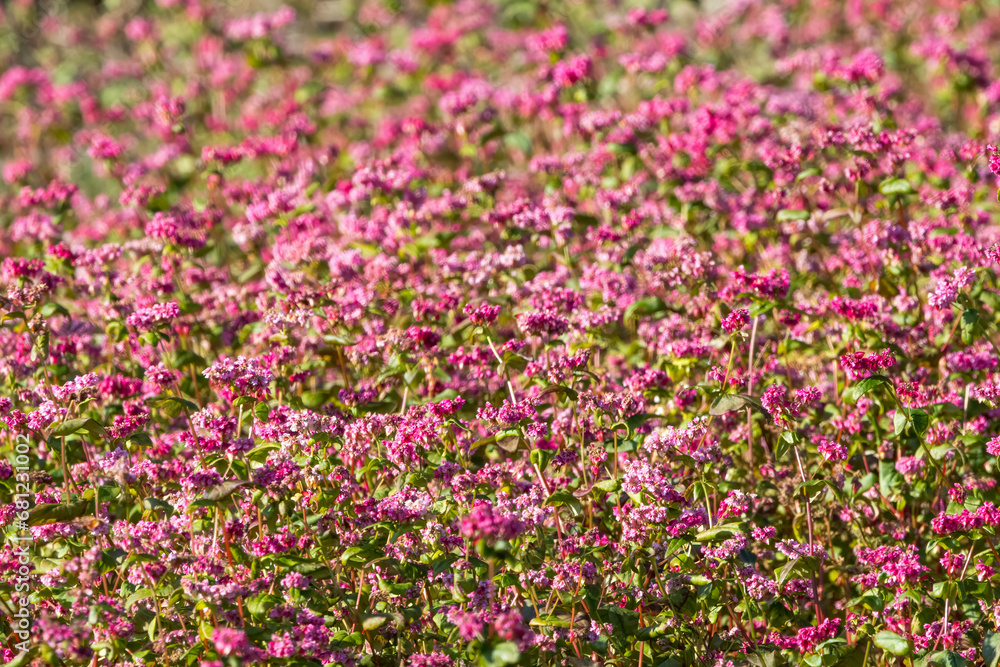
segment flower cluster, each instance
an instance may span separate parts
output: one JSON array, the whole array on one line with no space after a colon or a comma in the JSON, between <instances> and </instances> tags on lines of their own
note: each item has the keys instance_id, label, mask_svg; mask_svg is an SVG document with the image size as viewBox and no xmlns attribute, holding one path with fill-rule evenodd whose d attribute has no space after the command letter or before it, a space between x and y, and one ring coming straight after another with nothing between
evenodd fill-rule
<instances>
[{"instance_id":1,"label":"flower cluster","mask_svg":"<svg viewBox=\"0 0 1000 667\"><path fill-rule=\"evenodd\" d=\"M597 665L683 667L934 665L996 667L1000 641L1000 334L1000 148L1000 11L995 2L766 0L724 3L581 3L483 0L250 3L160 0L153 2L5 3L0 22L0 222L0 662L16 665L430 667Z\"/></svg>"},{"instance_id":2,"label":"flower cluster","mask_svg":"<svg viewBox=\"0 0 1000 667\"><path fill-rule=\"evenodd\" d=\"M139 329L148 330L168 322L180 316L180 308L176 302L163 303L157 304L150 307L138 310L126 318L126 324L132 327Z\"/></svg>"}]
</instances>

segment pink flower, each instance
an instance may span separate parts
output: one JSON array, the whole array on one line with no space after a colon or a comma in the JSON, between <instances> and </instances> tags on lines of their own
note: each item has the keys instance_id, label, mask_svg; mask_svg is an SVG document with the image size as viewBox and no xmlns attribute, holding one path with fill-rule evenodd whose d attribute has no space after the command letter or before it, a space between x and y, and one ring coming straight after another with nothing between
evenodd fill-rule
<instances>
[{"instance_id":1,"label":"pink flower","mask_svg":"<svg viewBox=\"0 0 1000 667\"><path fill-rule=\"evenodd\" d=\"M848 453L847 448L841 444L824 437L821 437L817 445L818 452L828 461L841 461L846 460Z\"/></svg>"},{"instance_id":2,"label":"pink flower","mask_svg":"<svg viewBox=\"0 0 1000 667\"><path fill-rule=\"evenodd\" d=\"M180 316L180 308L176 302L169 302L156 304L148 308L138 310L126 319L126 325L144 330L150 330L167 323Z\"/></svg>"},{"instance_id":3,"label":"pink flower","mask_svg":"<svg viewBox=\"0 0 1000 667\"><path fill-rule=\"evenodd\" d=\"M908 478L918 476L926 466L926 462L921 458L905 456L898 459L895 463L895 469Z\"/></svg>"},{"instance_id":4,"label":"pink flower","mask_svg":"<svg viewBox=\"0 0 1000 667\"><path fill-rule=\"evenodd\" d=\"M749 310L745 308L741 308L734 311L722 319L722 326L725 331L731 334L744 328L750 322Z\"/></svg>"},{"instance_id":5,"label":"pink flower","mask_svg":"<svg viewBox=\"0 0 1000 667\"><path fill-rule=\"evenodd\" d=\"M463 311L475 325L486 326L493 323L496 319L500 311L500 306L484 303L474 307L470 304L464 307Z\"/></svg>"},{"instance_id":6,"label":"pink flower","mask_svg":"<svg viewBox=\"0 0 1000 667\"><path fill-rule=\"evenodd\" d=\"M566 60L561 61L556 64L552 71L553 82L558 86L562 88L567 88L590 76L592 66L592 62L589 56L585 55L579 55Z\"/></svg>"}]
</instances>

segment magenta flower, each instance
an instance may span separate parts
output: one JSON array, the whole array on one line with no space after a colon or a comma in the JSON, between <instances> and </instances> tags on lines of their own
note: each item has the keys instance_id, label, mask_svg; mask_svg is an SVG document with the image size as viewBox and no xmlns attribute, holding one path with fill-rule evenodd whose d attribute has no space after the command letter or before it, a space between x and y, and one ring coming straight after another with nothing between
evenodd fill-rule
<instances>
[{"instance_id":1,"label":"magenta flower","mask_svg":"<svg viewBox=\"0 0 1000 667\"><path fill-rule=\"evenodd\" d=\"M224 358L204 371L203 375L215 384L229 388L239 395L256 396L261 395L275 378L263 361L259 359L248 359L241 356L236 358Z\"/></svg>"},{"instance_id":2,"label":"magenta flower","mask_svg":"<svg viewBox=\"0 0 1000 667\"><path fill-rule=\"evenodd\" d=\"M180 316L180 308L176 302L173 301L169 302L156 304L148 308L138 310L126 319L126 324L141 330L151 330L169 322Z\"/></svg>"},{"instance_id":3,"label":"magenta flower","mask_svg":"<svg viewBox=\"0 0 1000 667\"><path fill-rule=\"evenodd\" d=\"M722 327L726 332L731 334L744 328L750 322L749 309L742 308L734 311L722 319Z\"/></svg>"},{"instance_id":4,"label":"magenta flower","mask_svg":"<svg viewBox=\"0 0 1000 667\"><path fill-rule=\"evenodd\" d=\"M487 326L495 321L500 311L500 305L492 305L484 303L474 307L470 303L464 307L463 311L475 325Z\"/></svg>"},{"instance_id":5,"label":"magenta flower","mask_svg":"<svg viewBox=\"0 0 1000 667\"><path fill-rule=\"evenodd\" d=\"M83 3L56 13L24 0L4 5L3 36L13 40L0 74L0 198L5 214L0 242L0 514L6 662L54 661L72 667L114 662L299 665L623 664L874 664L987 658L1000 608L991 590L1000 558L983 542L1000 528L1000 358L996 347L1000 98L1000 9L990 2L691 2L682 14L599 0L557 8L490 0L421 3L303 2L246 15L232 2Z\"/></svg>"}]
</instances>

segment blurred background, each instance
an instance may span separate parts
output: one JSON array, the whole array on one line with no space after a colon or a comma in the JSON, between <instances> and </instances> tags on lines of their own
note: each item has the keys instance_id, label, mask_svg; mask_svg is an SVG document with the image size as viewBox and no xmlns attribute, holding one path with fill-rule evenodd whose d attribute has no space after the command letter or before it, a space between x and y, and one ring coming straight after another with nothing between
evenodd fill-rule
<instances>
[{"instance_id":1,"label":"blurred background","mask_svg":"<svg viewBox=\"0 0 1000 667\"><path fill-rule=\"evenodd\" d=\"M419 19L428 15L436 5L450 4L451 0L218 0L204 5L211 7L212 21L266 12L273 12L286 5L297 12L293 31L302 37L322 37L348 33L370 37L392 24L401 25L396 19ZM158 6L184 6L186 0L8 0L0 4L0 52L8 63L31 64L23 61L32 50L45 41L59 46L61 40L71 36L47 33L45 29L46 20L55 16L71 16L79 22L101 21L120 30L129 18L151 16ZM502 0L496 4L500 7L500 21L496 28L516 28L534 25L541 27L556 21L570 24L593 16L593 8L581 0ZM733 4L727 0L684 0L673 2L666 0L613 0L612 5L623 9L642 7L649 9L670 8L673 25L692 25L696 16ZM292 39L287 46L292 49L305 47L304 41Z\"/></svg>"}]
</instances>

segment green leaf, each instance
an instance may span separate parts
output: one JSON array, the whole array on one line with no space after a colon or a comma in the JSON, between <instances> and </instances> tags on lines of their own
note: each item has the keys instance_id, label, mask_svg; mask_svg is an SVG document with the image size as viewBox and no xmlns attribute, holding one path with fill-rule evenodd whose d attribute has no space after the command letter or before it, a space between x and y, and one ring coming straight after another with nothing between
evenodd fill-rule
<instances>
[{"instance_id":1,"label":"green leaf","mask_svg":"<svg viewBox=\"0 0 1000 667\"><path fill-rule=\"evenodd\" d=\"M987 631L982 648L982 655L984 662L984 667L996 667L1000 661L1000 632L992 631Z\"/></svg>"},{"instance_id":2,"label":"green leaf","mask_svg":"<svg viewBox=\"0 0 1000 667\"><path fill-rule=\"evenodd\" d=\"M505 135L504 142L509 148L515 148L528 155L530 155L532 144L530 137L524 133L520 132L512 132Z\"/></svg>"},{"instance_id":3,"label":"green leaf","mask_svg":"<svg viewBox=\"0 0 1000 667\"><path fill-rule=\"evenodd\" d=\"M916 409L911 409L907 411L901 410L897 410L893 418L894 432L897 436L904 434L907 430L908 425L912 427L917 436L923 435L927 430L929 426L929 415L924 410Z\"/></svg>"},{"instance_id":4,"label":"green leaf","mask_svg":"<svg viewBox=\"0 0 1000 667\"><path fill-rule=\"evenodd\" d=\"M617 638L621 638L633 636L638 632L639 626L639 616L637 612L633 610L619 607L616 605L604 605L598 610L602 618L608 619L612 626L613 635Z\"/></svg>"},{"instance_id":5,"label":"green leaf","mask_svg":"<svg viewBox=\"0 0 1000 667\"><path fill-rule=\"evenodd\" d=\"M243 487L249 487L256 488L260 486L258 483L247 480L227 480L211 488L204 493L203 497L208 500L218 502L229 498L238 490Z\"/></svg>"},{"instance_id":6,"label":"green leaf","mask_svg":"<svg viewBox=\"0 0 1000 667\"><path fill-rule=\"evenodd\" d=\"M666 634L671 626L666 621L658 624L652 624L642 628L637 633L636 638L640 640L645 641L652 639L657 639Z\"/></svg>"},{"instance_id":7,"label":"green leaf","mask_svg":"<svg viewBox=\"0 0 1000 667\"><path fill-rule=\"evenodd\" d=\"M138 446L150 446L153 444L149 434L143 431L141 431L131 435L127 438L127 442L132 443Z\"/></svg>"},{"instance_id":8,"label":"green leaf","mask_svg":"<svg viewBox=\"0 0 1000 667\"><path fill-rule=\"evenodd\" d=\"M895 468L895 462L891 460L881 460L879 463L879 475L880 491L883 497L888 498L894 494L894 489L902 485L904 480L903 476Z\"/></svg>"},{"instance_id":9,"label":"green leaf","mask_svg":"<svg viewBox=\"0 0 1000 667\"><path fill-rule=\"evenodd\" d=\"M380 578L378 581L380 591L395 596L403 595L414 586L410 583L390 583Z\"/></svg>"},{"instance_id":10,"label":"green leaf","mask_svg":"<svg viewBox=\"0 0 1000 667\"><path fill-rule=\"evenodd\" d=\"M798 563L798 558L787 563L779 568L776 573L777 575L777 582L779 587L783 586L785 582L789 579L794 569Z\"/></svg>"},{"instance_id":11,"label":"green leaf","mask_svg":"<svg viewBox=\"0 0 1000 667\"><path fill-rule=\"evenodd\" d=\"M904 411L902 410L897 410L894 415L893 420L894 430L894 434L898 436L904 433L908 425L909 421Z\"/></svg>"},{"instance_id":12,"label":"green leaf","mask_svg":"<svg viewBox=\"0 0 1000 667\"><path fill-rule=\"evenodd\" d=\"M948 581L938 581L933 584L930 595L935 598L944 600L953 597L957 590L956 582Z\"/></svg>"},{"instance_id":13,"label":"green leaf","mask_svg":"<svg viewBox=\"0 0 1000 667\"><path fill-rule=\"evenodd\" d=\"M894 632L888 631L881 631L876 634L873 642L880 648L894 655L899 656L909 655L912 650L912 646L906 638Z\"/></svg>"},{"instance_id":14,"label":"green leaf","mask_svg":"<svg viewBox=\"0 0 1000 667\"><path fill-rule=\"evenodd\" d=\"M810 556L796 558L791 560L779 569L777 573L778 574L777 581L779 587L784 585L794 572L798 572L802 575L810 575L818 569L819 563L818 558Z\"/></svg>"},{"instance_id":15,"label":"green leaf","mask_svg":"<svg viewBox=\"0 0 1000 667\"><path fill-rule=\"evenodd\" d=\"M546 501L546 504L556 506L567 505L571 507L578 513L582 511L582 506L578 499L570 492L566 488L553 493Z\"/></svg>"},{"instance_id":16,"label":"green leaf","mask_svg":"<svg viewBox=\"0 0 1000 667\"><path fill-rule=\"evenodd\" d=\"M197 367L205 367L208 365L206 360L202 357L188 350L183 350L176 354L172 363L173 367L180 369L190 365L193 365Z\"/></svg>"},{"instance_id":17,"label":"green leaf","mask_svg":"<svg viewBox=\"0 0 1000 667\"><path fill-rule=\"evenodd\" d=\"M93 419L68 419L54 429L51 434L57 437L72 435L81 431L87 431L94 439L101 438L105 440L111 440L111 437L102 425Z\"/></svg>"},{"instance_id":18,"label":"green leaf","mask_svg":"<svg viewBox=\"0 0 1000 667\"><path fill-rule=\"evenodd\" d=\"M569 628L570 626L570 619L568 618L558 617L554 615L544 615L533 618L529 623L530 626L545 626Z\"/></svg>"},{"instance_id":19,"label":"green leaf","mask_svg":"<svg viewBox=\"0 0 1000 667\"><path fill-rule=\"evenodd\" d=\"M329 395L325 392L304 392L301 398L303 406L311 410L318 410L327 402Z\"/></svg>"},{"instance_id":20,"label":"green leaf","mask_svg":"<svg viewBox=\"0 0 1000 667\"><path fill-rule=\"evenodd\" d=\"M266 618L271 609L282 603L282 599L275 595L265 593L252 597L247 600L247 608L250 614L255 618L261 619Z\"/></svg>"},{"instance_id":21,"label":"green leaf","mask_svg":"<svg viewBox=\"0 0 1000 667\"><path fill-rule=\"evenodd\" d=\"M165 512L168 517L174 513L175 509L171 504L161 499L153 497L148 497L143 500L142 505L145 510L152 511L161 510Z\"/></svg>"},{"instance_id":22,"label":"green leaf","mask_svg":"<svg viewBox=\"0 0 1000 667\"><path fill-rule=\"evenodd\" d=\"M564 396L575 402L579 396L577 391L563 385L549 385L539 393L539 398L551 394L556 394Z\"/></svg>"},{"instance_id":23,"label":"green leaf","mask_svg":"<svg viewBox=\"0 0 1000 667\"><path fill-rule=\"evenodd\" d=\"M726 394L715 399L710 407L709 412L710 415L718 416L747 407L752 407L770 419L770 414L757 398L744 394Z\"/></svg>"},{"instance_id":24,"label":"green leaf","mask_svg":"<svg viewBox=\"0 0 1000 667\"><path fill-rule=\"evenodd\" d=\"M779 600L775 599L765 604L767 619L774 627L782 628L794 620L794 614Z\"/></svg>"},{"instance_id":25,"label":"green leaf","mask_svg":"<svg viewBox=\"0 0 1000 667\"><path fill-rule=\"evenodd\" d=\"M533 449L529 456L530 461L540 472L544 472L547 467L555 455L555 451L546 449Z\"/></svg>"},{"instance_id":26,"label":"green leaf","mask_svg":"<svg viewBox=\"0 0 1000 667\"><path fill-rule=\"evenodd\" d=\"M911 194L915 191L908 180L900 178L889 178L881 182L878 188L879 192L885 196Z\"/></svg>"},{"instance_id":27,"label":"green leaf","mask_svg":"<svg viewBox=\"0 0 1000 667\"><path fill-rule=\"evenodd\" d=\"M620 482L615 479L609 479L598 482L593 485L592 489L597 489L606 493L612 493L619 490L621 486Z\"/></svg>"},{"instance_id":28,"label":"green leaf","mask_svg":"<svg viewBox=\"0 0 1000 667\"><path fill-rule=\"evenodd\" d=\"M758 667L779 667L788 664L787 660L782 657L780 651L771 651L766 653L750 654L747 657L749 663Z\"/></svg>"},{"instance_id":29,"label":"green leaf","mask_svg":"<svg viewBox=\"0 0 1000 667\"><path fill-rule=\"evenodd\" d=\"M121 342L128 337L128 333L122 322L116 320L108 323L106 327L106 331L109 341Z\"/></svg>"},{"instance_id":30,"label":"green leaf","mask_svg":"<svg viewBox=\"0 0 1000 667\"><path fill-rule=\"evenodd\" d=\"M317 578L327 578L333 575L325 564L313 558L309 558L287 554L278 558L277 561L280 565L298 573L311 576Z\"/></svg>"},{"instance_id":31,"label":"green leaf","mask_svg":"<svg viewBox=\"0 0 1000 667\"><path fill-rule=\"evenodd\" d=\"M808 220L810 216L809 212L804 210L787 209L783 209L777 212L777 221L781 222L797 220Z\"/></svg>"},{"instance_id":32,"label":"green leaf","mask_svg":"<svg viewBox=\"0 0 1000 667\"><path fill-rule=\"evenodd\" d=\"M857 490L854 495L859 495L863 494L873 487L878 480L878 479L875 473L869 473L861 477L860 486Z\"/></svg>"},{"instance_id":33,"label":"green leaf","mask_svg":"<svg viewBox=\"0 0 1000 667\"><path fill-rule=\"evenodd\" d=\"M138 341L144 345L152 347L156 347L160 341L160 337L158 333L154 331L146 331L138 336Z\"/></svg>"},{"instance_id":34,"label":"green leaf","mask_svg":"<svg viewBox=\"0 0 1000 667\"><path fill-rule=\"evenodd\" d=\"M268 403L260 402L253 408L253 413L255 417L258 421L266 422L268 420L270 412L270 407L266 404Z\"/></svg>"},{"instance_id":35,"label":"green leaf","mask_svg":"<svg viewBox=\"0 0 1000 667\"><path fill-rule=\"evenodd\" d=\"M5 667L25 667L34 659L37 654L39 649L38 645L35 645L23 652L17 655L11 662L5 663Z\"/></svg>"},{"instance_id":36,"label":"green leaf","mask_svg":"<svg viewBox=\"0 0 1000 667\"><path fill-rule=\"evenodd\" d=\"M48 318L58 313L70 319L70 315L66 308L55 302L48 302L42 306L39 312L43 318Z\"/></svg>"},{"instance_id":37,"label":"green leaf","mask_svg":"<svg viewBox=\"0 0 1000 667\"><path fill-rule=\"evenodd\" d=\"M861 380L850 388L845 394L845 399L852 403L856 403L859 398L867 394L873 390L881 386L888 386L892 391L893 387L892 381L889 378L882 375L875 374Z\"/></svg>"},{"instance_id":38,"label":"green leaf","mask_svg":"<svg viewBox=\"0 0 1000 667\"><path fill-rule=\"evenodd\" d=\"M517 429L509 429L497 434L495 442L496 446L505 452L512 453L517 451L523 439Z\"/></svg>"},{"instance_id":39,"label":"green leaf","mask_svg":"<svg viewBox=\"0 0 1000 667\"><path fill-rule=\"evenodd\" d=\"M631 143L609 142L606 146L609 151L619 155L637 155L637 150L635 145Z\"/></svg>"},{"instance_id":40,"label":"green leaf","mask_svg":"<svg viewBox=\"0 0 1000 667\"><path fill-rule=\"evenodd\" d=\"M200 408L194 403L185 399L173 396L167 397L157 397L146 400L146 405L153 407L161 407L168 416L172 418L176 418L183 413L185 408L190 412L197 412Z\"/></svg>"},{"instance_id":41,"label":"green leaf","mask_svg":"<svg viewBox=\"0 0 1000 667\"><path fill-rule=\"evenodd\" d=\"M39 525L66 522L83 516L94 509L94 503L85 500L67 504L37 504L29 512L28 524L33 525Z\"/></svg>"},{"instance_id":42,"label":"green leaf","mask_svg":"<svg viewBox=\"0 0 1000 667\"><path fill-rule=\"evenodd\" d=\"M518 371L522 371L527 367L528 359L512 350L509 350L503 354L503 363L501 368L501 372L504 373L511 369Z\"/></svg>"},{"instance_id":43,"label":"green leaf","mask_svg":"<svg viewBox=\"0 0 1000 667\"><path fill-rule=\"evenodd\" d=\"M881 612L885 606L885 601L879 593L871 591L860 597L852 600L852 604L859 602L867 609L874 611Z\"/></svg>"},{"instance_id":44,"label":"green leaf","mask_svg":"<svg viewBox=\"0 0 1000 667\"><path fill-rule=\"evenodd\" d=\"M797 485L795 491L797 493L801 490L804 496L811 496L821 490L826 485L826 481L818 479L810 480Z\"/></svg>"},{"instance_id":45,"label":"green leaf","mask_svg":"<svg viewBox=\"0 0 1000 667\"><path fill-rule=\"evenodd\" d=\"M116 548L114 549L106 549L102 550L101 558L99 562L99 569L102 574L119 568L126 560L128 553L121 549Z\"/></svg>"},{"instance_id":46,"label":"green leaf","mask_svg":"<svg viewBox=\"0 0 1000 667\"><path fill-rule=\"evenodd\" d=\"M942 650L927 656L927 664L939 667L965 667L969 661L957 653L952 651L944 651Z\"/></svg>"},{"instance_id":47,"label":"green leaf","mask_svg":"<svg viewBox=\"0 0 1000 667\"><path fill-rule=\"evenodd\" d=\"M87 418L77 419L67 420L53 430L52 435L59 437L71 435L83 429L88 420Z\"/></svg>"},{"instance_id":48,"label":"green leaf","mask_svg":"<svg viewBox=\"0 0 1000 667\"><path fill-rule=\"evenodd\" d=\"M637 428L650 419L658 418L660 416L648 413L639 413L626 418L624 421L629 433L629 437L633 436Z\"/></svg>"},{"instance_id":49,"label":"green leaf","mask_svg":"<svg viewBox=\"0 0 1000 667\"><path fill-rule=\"evenodd\" d=\"M147 587L143 587L136 591L126 599L125 610L128 611L138 602L153 596L153 590Z\"/></svg>"},{"instance_id":50,"label":"green leaf","mask_svg":"<svg viewBox=\"0 0 1000 667\"><path fill-rule=\"evenodd\" d=\"M666 304L658 297L648 296L633 302L625 309L624 316L624 320L626 323L635 321L638 317L656 315L667 311Z\"/></svg>"},{"instance_id":51,"label":"green leaf","mask_svg":"<svg viewBox=\"0 0 1000 667\"><path fill-rule=\"evenodd\" d=\"M368 631L376 630L386 623L388 620L388 616L380 614L376 614L374 615L366 615L362 622L362 629L367 632Z\"/></svg>"},{"instance_id":52,"label":"green leaf","mask_svg":"<svg viewBox=\"0 0 1000 667\"><path fill-rule=\"evenodd\" d=\"M728 539L741 532L739 524L723 524L710 529L704 530L696 535L695 540L699 542L719 541Z\"/></svg>"},{"instance_id":53,"label":"green leaf","mask_svg":"<svg viewBox=\"0 0 1000 667\"><path fill-rule=\"evenodd\" d=\"M486 667L502 667L515 664L520 660L520 653L517 645L513 642L506 641L495 644L488 645L484 648L479 661Z\"/></svg>"},{"instance_id":54,"label":"green leaf","mask_svg":"<svg viewBox=\"0 0 1000 667\"><path fill-rule=\"evenodd\" d=\"M362 614L362 626L363 630L368 631L378 629L388 622L392 621L393 627L398 629L402 627L405 621L405 617L401 614L397 613L374 613L372 614Z\"/></svg>"},{"instance_id":55,"label":"green leaf","mask_svg":"<svg viewBox=\"0 0 1000 667\"><path fill-rule=\"evenodd\" d=\"M83 426L83 430L87 431L94 439L102 439L107 442L111 442L112 438L103 425L91 418L86 420L85 424Z\"/></svg>"},{"instance_id":56,"label":"green leaf","mask_svg":"<svg viewBox=\"0 0 1000 667\"><path fill-rule=\"evenodd\" d=\"M357 546L348 548L341 556L341 562L346 566L355 568L364 566L380 557L383 553L371 545Z\"/></svg>"},{"instance_id":57,"label":"green leaf","mask_svg":"<svg viewBox=\"0 0 1000 667\"><path fill-rule=\"evenodd\" d=\"M675 657L670 657L665 660L659 663L656 667L683 667L683 663ZM752 658L757 656L748 656L752 663ZM772 667L770 664L768 667Z\"/></svg>"},{"instance_id":58,"label":"green leaf","mask_svg":"<svg viewBox=\"0 0 1000 667\"><path fill-rule=\"evenodd\" d=\"M799 442L800 438L797 434L791 431L786 431L781 434L776 445L775 452L776 458L780 460L783 459L788 450Z\"/></svg>"},{"instance_id":59,"label":"green leaf","mask_svg":"<svg viewBox=\"0 0 1000 667\"><path fill-rule=\"evenodd\" d=\"M975 309L966 309L961 316L961 330L963 343L967 344L971 344L974 331L979 320L979 311Z\"/></svg>"}]
</instances>

